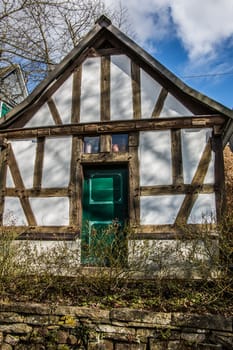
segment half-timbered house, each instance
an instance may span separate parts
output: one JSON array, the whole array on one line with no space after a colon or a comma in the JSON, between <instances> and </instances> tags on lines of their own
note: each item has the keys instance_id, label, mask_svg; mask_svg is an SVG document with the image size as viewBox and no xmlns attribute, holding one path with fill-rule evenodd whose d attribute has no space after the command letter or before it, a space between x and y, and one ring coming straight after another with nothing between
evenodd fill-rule
<instances>
[{"instance_id":1,"label":"half-timbered house","mask_svg":"<svg viewBox=\"0 0 233 350\"><path fill-rule=\"evenodd\" d=\"M1 147L0 170L0 209L1 225L19 234L19 238L43 242L63 240L72 241L80 249L80 264L88 264L83 242L87 245L91 242L93 233L117 220L121 225L127 224L134 232L133 240L138 244L139 251L145 242L155 243L154 250L158 249L161 242L171 244L179 236L181 224L197 229L205 222L212 224L221 218L224 196L223 143L227 143L226 126L232 123L233 115L232 111L189 87L114 26L103 15L90 32L32 93L27 99L2 118L0 126ZM130 257L131 240L128 241L128 253Z\"/></svg>"}]
</instances>

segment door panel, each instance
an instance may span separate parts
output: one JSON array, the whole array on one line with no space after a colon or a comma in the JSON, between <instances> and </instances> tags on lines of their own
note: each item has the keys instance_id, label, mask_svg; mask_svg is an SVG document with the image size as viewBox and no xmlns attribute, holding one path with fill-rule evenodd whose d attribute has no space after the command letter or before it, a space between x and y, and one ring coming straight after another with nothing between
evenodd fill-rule
<instances>
[{"instance_id":1,"label":"door panel","mask_svg":"<svg viewBox=\"0 0 233 350\"><path fill-rule=\"evenodd\" d=\"M117 249L116 243L120 236L120 227L122 229L128 217L128 171L126 167L99 167L97 168L85 168L84 171L83 198L83 223L81 241L82 239L82 249L81 260L83 264L100 265L108 265L110 260L107 256L114 247L115 253ZM104 254L106 250L106 257L101 261L100 255Z\"/></svg>"}]
</instances>

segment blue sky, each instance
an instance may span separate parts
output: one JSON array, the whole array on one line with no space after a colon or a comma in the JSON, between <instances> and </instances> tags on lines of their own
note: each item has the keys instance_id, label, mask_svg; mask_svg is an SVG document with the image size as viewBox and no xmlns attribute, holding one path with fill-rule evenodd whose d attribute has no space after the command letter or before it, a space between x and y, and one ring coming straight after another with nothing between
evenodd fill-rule
<instances>
[{"instance_id":1,"label":"blue sky","mask_svg":"<svg viewBox=\"0 0 233 350\"><path fill-rule=\"evenodd\" d=\"M127 19L131 26L134 40L158 60L187 84L197 90L228 107L233 109L233 0L129 0L121 2L122 6L127 9ZM104 0L105 4L111 8L119 6L118 2L111 0Z\"/></svg>"}]
</instances>

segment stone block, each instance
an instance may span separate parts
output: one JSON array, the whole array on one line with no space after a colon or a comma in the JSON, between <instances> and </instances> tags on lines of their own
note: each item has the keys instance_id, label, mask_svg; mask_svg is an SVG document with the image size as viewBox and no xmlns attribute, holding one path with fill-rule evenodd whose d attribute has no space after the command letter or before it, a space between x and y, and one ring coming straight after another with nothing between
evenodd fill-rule
<instances>
[{"instance_id":1,"label":"stone block","mask_svg":"<svg viewBox=\"0 0 233 350\"><path fill-rule=\"evenodd\" d=\"M20 323L24 322L24 320L23 316L13 312L4 312L0 313L0 323Z\"/></svg>"},{"instance_id":2,"label":"stone block","mask_svg":"<svg viewBox=\"0 0 233 350\"><path fill-rule=\"evenodd\" d=\"M119 344L115 344L115 350L146 350L147 345L145 344L133 344L121 343L117 343Z\"/></svg>"},{"instance_id":3,"label":"stone block","mask_svg":"<svg viewBox=\"0 0 233 350\"><path fill-rule=\"evenodd\" d=\"M6 333L21 334L30 333L32 331L32 327L31 327L26 324L21 323L17 324L12 324L4 325L0 325L0 332Z\"/></svg>"},{"instance_id":4,"label":"stone block","mask_svg":"<svg viewBox=\"0 0 233 350\"><path fill-rule=\"evenodd\" d=\"M153 312L142 310L135 310L124 308L121 308L117 309L113 309L110 313L110 318L112 321L116 320L126 322L145 323L147 323L155 325L170 325L171 321L171 313L161 313Z\"/></svg>"},{"instance_id":5,"label":"stone block","mask_svg":"<svg viewBox=\"0 0 233 350\"><path fill-rule=\"evenodd\" d=\"M1 350L12 350L13 349L11 345L6 343L3 343L1 346Z\"/></svg>"},{"instance_id":6,"label":"stone block","mask_svg":"<svg viewBox=\"0 0 233 350\"><path fill-rule=\"evenodd\" d=\"M206 337L205 334L191 333L181 333L181 339L194 344L200 343L204 341Z\"/></svg>"},{"instance_id":7,"label":"stone block","mask_svg":"<svg viewBox=\"0 0 233 350\"><path fill-rule=\"evenodd\" d=\"M103 340L103 341L96 343L89 343L88 350L113 350L114 348L114 346L112 342L111 341Z\"/></svg>"},{"instance_id":8,"label":"stone block","mask_svg":"<svg viewBox=\"0 0 233 350\"><path fill-rule=\"evenodd\" d=\"M218 345L213 344L201 343L203 344L198 344L197 349L198 350L221 350L223 349L221 345L220 344Z\"/></svg>"},{"instance_id":9,"label":"stone block","mask_svg":"<svg viewBox=\"0 0 233 350\"><path fill-rule=\"evenodd\" d=\"M172 313L172 320L171 324L175 326L184 327L188 328L188 327L198 329L216 330L227 331L232 332L232 317L226 317L219 315L205 314L207 315L187 314L174 313L173 315Z\"/></svg>"},{"instance_id":10,"label":"stone block","mask_svg":"<svg viewBox=\"0 0 233 350\"><path fill-rule=\"evenodd\" d=\"M13 346L17 344L19 341L19 337L8 334L7 334L4 341L6 341L4 342Z\"/></svg>"},{"instance_id":11,"label":"stone block","mask_svg":"<svg viewBox=\"0 0 233 350\"><path fill-rule=\"evenodd\" d=\"M149 344L149 349L152 350L167 350L167 342L165 341L159 341L155 339L150 339Z\"/></svg>"}]
</instances>

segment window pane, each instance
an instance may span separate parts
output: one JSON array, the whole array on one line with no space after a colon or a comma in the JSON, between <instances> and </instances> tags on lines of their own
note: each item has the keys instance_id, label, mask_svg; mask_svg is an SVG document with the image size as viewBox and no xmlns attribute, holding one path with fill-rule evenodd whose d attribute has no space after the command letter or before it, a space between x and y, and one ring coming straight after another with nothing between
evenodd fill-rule
<instances>
[{"instance_id":1,"label":"window pane","mask_svg":"<svg viewBox=\"0 0 233 350\"><path fill-rule=\"evenodd\" d=\"M95 136L97 137L84 137L84 153L97 153L99 152L100 144L100 140L99 136Z\"/></svg>"},{"instance_id":2,"label":"window pane","mask_svg":"<svg viewBox=\"0 0 233 350\"><path fill-rule=\"evenodd\" d=\"M115 152L127 152L128 150L128 135L126 134L114 134L116 135L112 135L112 151Z\"/></svg>"}]
</instances>

